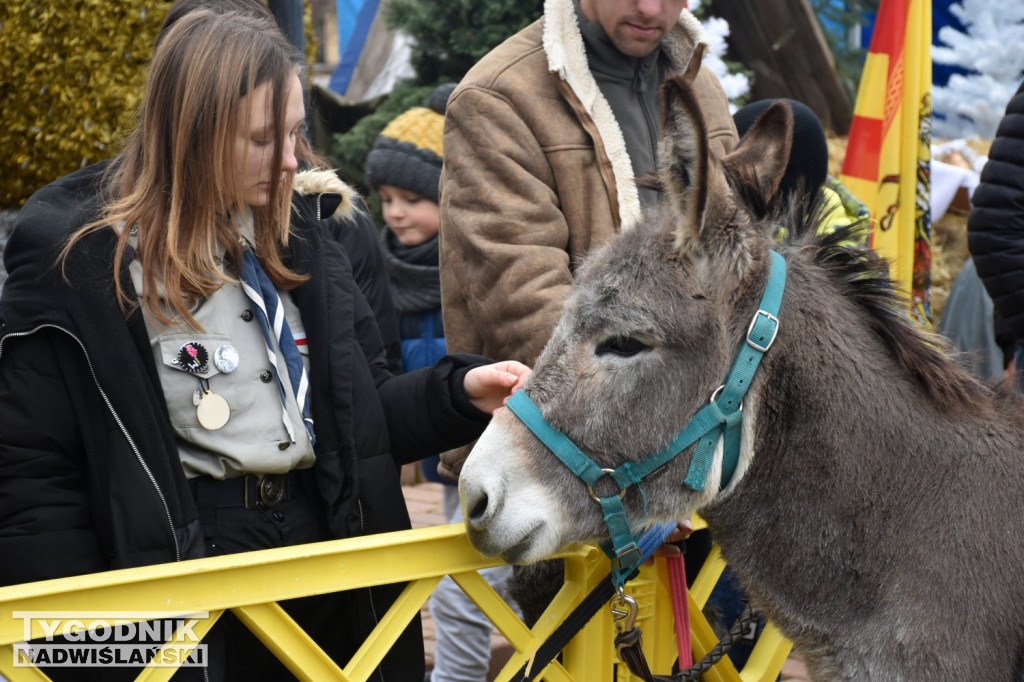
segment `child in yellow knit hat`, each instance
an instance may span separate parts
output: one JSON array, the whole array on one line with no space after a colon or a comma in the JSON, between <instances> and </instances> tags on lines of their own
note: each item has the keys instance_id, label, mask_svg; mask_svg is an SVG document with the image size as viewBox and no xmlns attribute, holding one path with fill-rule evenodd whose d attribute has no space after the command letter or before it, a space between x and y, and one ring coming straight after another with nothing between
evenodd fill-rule
<instances>
[{"instance_id":1,"label":"child in yellow knit hat","mask_svg":"<svg viewBox=\"0 0 1024 682\"><path fill-rule=\"evenodd\" d=\"M379 135L367 157L365 172L368 185L380 195L386 228L381 234L392 294L399 319L403 364L405 371L431 365L445 354L440 302L440 284L438 263L439 199L438 191L442 162L443 113L448 96L454 88L453 84L438 87L428 98L424 106L413 107L392 120Z\"/></svg>"},{"instance_id":2,"label":"child in yellow knit hat","mask_svg":"<svg viewBox=\"0 0 1024 682\"><path fill-rule=\"evenodd\" d=\"M405 370L431 364L445 353L441 313L438 244L439 216L439 185L442 163L442 139L445 104L455 84L438 87L421 107L413 107L391 121L378 136L366 160L366 183L380 195L386 229L382 231L382 241L392 294L399 317L403 362ZM491 651L492 626L487 618L450 578L444 579L430 598L430 609L435 625L434 669L426 677L437 682L486 679ZM444 504L447 519L460 523L457 487L437 473L438 456L422 460L422 471L428 480L444 483ZM498 567L480 572L499 593L507 596L508 567Z\"/></svg>"}]
</instances>

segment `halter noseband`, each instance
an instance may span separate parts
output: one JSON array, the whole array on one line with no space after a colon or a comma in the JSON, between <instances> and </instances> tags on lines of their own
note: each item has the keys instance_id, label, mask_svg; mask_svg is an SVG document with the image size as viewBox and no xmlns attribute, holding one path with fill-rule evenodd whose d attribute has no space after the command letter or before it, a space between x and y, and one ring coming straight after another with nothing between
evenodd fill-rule
<instances>
[{"instance_id":1,"label":"halter noseband","mask_svg":"<svg viewBox=\"0 0 1024 682\"><path fill-rule=\"evenodd\" d=\"M668 445L636 462L625 462L614 470L601 468L570 439L547 422L536 404L521 389L508 399L507 406L553 454L586 484L590 496L600 504L612 541L613 578L620 586L640 561L642 553L632 533L622 501L626 489L635 484L643 495L642 481L696 442L697 447L684 483L694 491L703 492L718 440L723 438L723 458L720 491L725 489L738 466L741 436L742 401L764 353L768 351L775 339L779 325L778 314L785 285L786 260L775 251L770 251L772 259L768 281L743 343L724 384L714 393L709 404L702 408ZM611 496L599 497L594 491L595 483L605 476L611 477L618 489Z\"/></svg>"}]
</instances>

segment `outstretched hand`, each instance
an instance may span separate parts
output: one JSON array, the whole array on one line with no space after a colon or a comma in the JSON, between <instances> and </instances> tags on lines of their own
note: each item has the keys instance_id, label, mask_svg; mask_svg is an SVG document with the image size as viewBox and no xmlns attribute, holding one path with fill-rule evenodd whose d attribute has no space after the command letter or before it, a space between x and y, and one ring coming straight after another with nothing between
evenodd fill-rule
<instances>
[{"instance_id":1,"label":"outstretched hand","mask_svg":"<svg viewBox=\"0 0 1024 682\"><path fill-rule=\"evenodd\" d=\"M522 387L531 372L529 367L516 361L505 361L471 368L465 375L463 388L471 403L479 410L492 414L503 406L509 397Z\"/></svg>"}]
</instances>

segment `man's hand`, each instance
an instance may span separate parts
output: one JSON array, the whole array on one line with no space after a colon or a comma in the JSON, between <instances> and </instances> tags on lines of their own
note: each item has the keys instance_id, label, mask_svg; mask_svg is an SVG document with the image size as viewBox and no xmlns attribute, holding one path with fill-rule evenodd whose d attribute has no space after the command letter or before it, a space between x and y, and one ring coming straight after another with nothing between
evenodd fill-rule
<instances>
[{"instance_id":1,"label":"man's hand","mask_svg":"<svg viewBox=\"0 0 1024 682\"><path fill-rule=\"evenodd\" d=\"M682 550L675 543L686 539L693 531L692 522L688 519L678 523L676 530L671 533L665 540L663 544L654 552L653 557L672 557L681 556Z\"/></svg>"}]
</instances>

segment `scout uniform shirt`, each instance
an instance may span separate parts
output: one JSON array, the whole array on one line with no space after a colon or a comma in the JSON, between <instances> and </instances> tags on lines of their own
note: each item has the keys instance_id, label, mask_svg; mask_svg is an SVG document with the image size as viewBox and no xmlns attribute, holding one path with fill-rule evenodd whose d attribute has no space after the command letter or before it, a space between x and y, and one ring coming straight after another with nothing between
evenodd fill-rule
<instances>
[{"instance_id":1,"label":"scout uniform shirt","mask_svg":"<svg viewBox=\"0 0 1024 682\"><path fill-rule=\"evenodd\" d=\"M199 332L186 325L164 327L142 308L185 475L189 478L201 476L223 479L248 474L279 474L312 466L316 456L292 390L284 390L294 443L283 424L281 398L260 325L250 301L240 285L224 285L207 299L201 299L190 312L204 331ZM308 372L308 353L301 319L288 291L278 291L283 308ZM226 400L229 411L226 422L217 429L202 425L198 408L203 399ZM142 266L136 258L129 268L136 291L142 292ZM275 344L281 381L286 388L290 386L286 364ZM207 398L207 390L215 395Z\"/></svg>"}]
</instances>

